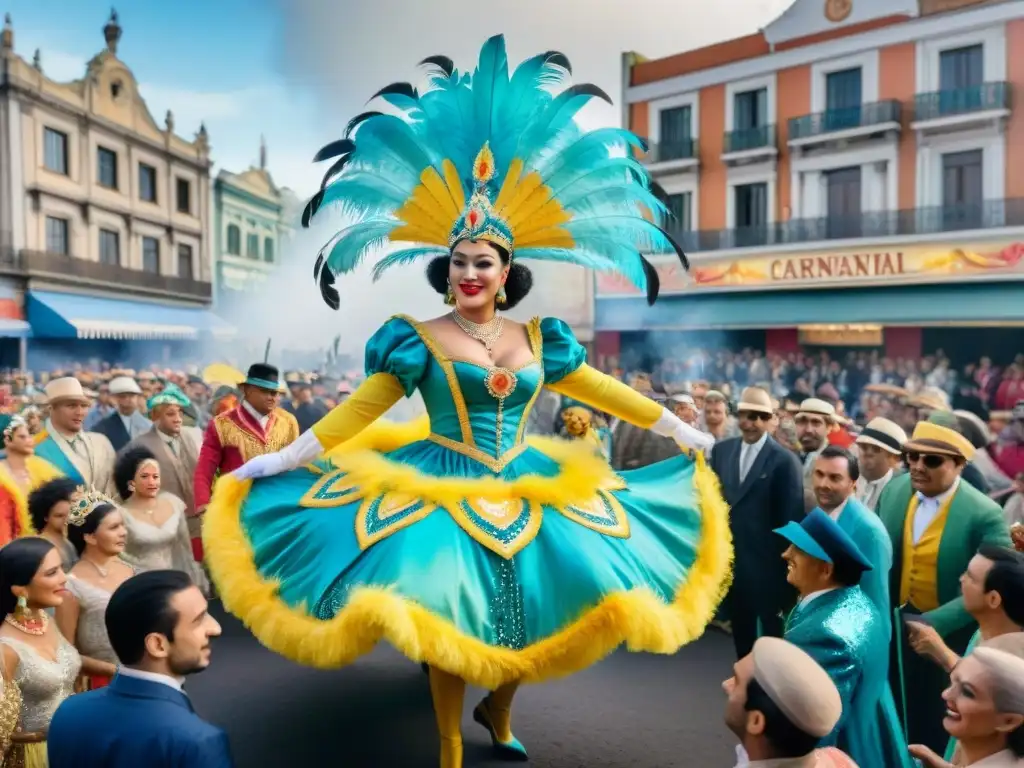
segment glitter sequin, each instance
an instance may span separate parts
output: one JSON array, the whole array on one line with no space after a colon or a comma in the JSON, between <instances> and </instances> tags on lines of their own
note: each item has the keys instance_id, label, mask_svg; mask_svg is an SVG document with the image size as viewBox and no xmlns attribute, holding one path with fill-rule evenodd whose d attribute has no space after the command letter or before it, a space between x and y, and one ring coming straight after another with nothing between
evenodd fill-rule
<instances>
[{"instance_id":1,"label":"glitter sequin","mask_svg":"<svg viewBox=\"0 0 1024 768\"><path fill-rule=\"evenodd\" d=\"M493 558L496 574L492 587L493 592L490 604L491 618L495 631L495 641L497 645L518 651L527 645L526 629L522 588L520 584L514 559Z\"/></svg>"}]
</instances>

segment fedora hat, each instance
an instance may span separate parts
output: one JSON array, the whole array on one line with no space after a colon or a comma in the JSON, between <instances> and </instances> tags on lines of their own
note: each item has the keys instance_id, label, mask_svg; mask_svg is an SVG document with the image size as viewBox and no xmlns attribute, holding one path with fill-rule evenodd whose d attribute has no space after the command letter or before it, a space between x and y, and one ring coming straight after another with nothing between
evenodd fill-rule
<instances>
[{"instance_id":1,"label":"fedora hat","mask_svg":"<svg viewBox=\"0 0 1024 768\"><path fill-rule=\"evenodd\" d=\"M856 443L873 445L895 455L902 455L902 445L908 440L905 431L894 422L882 417L877 417L869 421L856 439Z\"/></svg>"},{"instance_id":2,"label":"fedora hat","mask_svg":"<svg viewBox=\"0 0 1024 768\"><path fill-rule=\"evenodd\" d=\"M844 530L827 514L819 508L815 508L799 523L792 521L774 531L809 556L822 561L839 565L844 565L862 572L873 569L871 563Z\"/></svg>"},{"instance_id":3,"label":"fedora hat","mask_svg":"<svg viewBox=\"0 0 1024 768\"><path fill-rule=\"evenodd\" d=\"M915 452L950 456L969 461L974 457L975 449L971 442L954 429L927 421L917 422L912 437L903 444L903 453Z\"/></svg>"},{"instance_id":4,"label":"fedora hat","mask_svg":"<svg viewBox=\"0 0 1024 768\"><path fill-rule=\"evenodd\" d=\"M833 405L822 399L813 397L804 399L801 403L798 412L823 416L827 420L832 421L836 421L836 411Z\"/></svg>"},{"instance_id":5,"label":"fedora hat","mask_svg":"<svg viewBox=\"0 0 1024 768\"><path fill-rule=\"evenodd\" d=\"M772 399L768 392L758 387L747 387L741 392L740 401L737 406L737 412L748 411L773 415L775 411L772 406Z\"/></svg>"},{"instance_id":6,"label":"fedora hat","mask_svg":"<svg viewBox=\"0 0 1024 768\"><path fill-rule=\"evenodd\" d=\"M89 404L90 400L84 391L81 382L73 377L63 377L49 381L45 388L46 403L50 405L71 401Z\"/></svg>"},{"instance_id":7,"label":"fedora hat","mask_svg":"<svg viewBox=\"0 0 1024 768\"><path fill-rule=\"evenodd\" d=\"M122 376L112 379L109 383L109 393L112 395L122 395L126 394L137 395L141 395L142 391L137 383L134 379L127 376Z\"/></svg>"},{"instance_id":8,"label":"fedora hat","mask_svg":"<svg viewBox=\"0 0 1024 768\"><path fill-rule=\"evenodd\" d=\"M250 366L246 378L241 384L276 392L285 392L286 388L280 377L278 369L271 365L264 363L256 363Z\"/></svg>"}]
</instances>

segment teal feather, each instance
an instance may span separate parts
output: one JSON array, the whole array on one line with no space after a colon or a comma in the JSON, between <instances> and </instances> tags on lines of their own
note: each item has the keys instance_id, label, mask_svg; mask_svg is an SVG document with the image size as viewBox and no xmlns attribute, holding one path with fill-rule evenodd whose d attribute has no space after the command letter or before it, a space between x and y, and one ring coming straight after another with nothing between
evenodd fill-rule
<instances>
[{"instance_id":1,"label":"teal feather","mask_svg":"<svg viewBox=\"0 0 1024 768\"><path fill-rule=\"evenodd\" d=\"M639 212L635 205L641 205L654 215L656 223L663 222L669 211L662 201L651 192L637 185L628 186L621 183L581 193L580 197L564 200L562 204L564 209L579 217L599 216L601 211L610 208L626 208Z\"/></svg>"},{"instance_id":2,"label":"teal feather","mask_svg":"<svg viewBox=\"0 0 1024 768\"><path fill-rule=\"evenodd\" d=\"M600 188L615 182L625 184L635 185L647 188L647 175L642 165L631 157L611 158L599 166L589 169L566 169L567 173L545 181L553 191L553 196L560 200L570 197L575 197L588 190Z\"/></svg>"},{"instance_id":3,"label":"teal feather","mask_svg":"<svg viewBox=\"0 0 1024 768\"><path fill-rule=\"evenodd\" d=\"M424 258L449 255L447 249L434 246L426 247L405 249L390 253L375 264L373 271L373 281L377 280L389 269L399 266L405 266Z\"/></svg>"},{"instance_id":4,"label":"teal feather","mask_svg":"<svg viewBox=\"0 0 1024 768\"><path fill-rule=\"evenodd\" d=\"M356 216L360 218L390 212L401 206L411 193L409 189L398 186L385 175L364 171L357 171L343 176L325 189L321 207L340 202L346 217Z\"/></svg>"},{"instance_id":5,"label":"teal feather","mask_svg":"<svg viewBox=\"0 0 1024 768\"><path fill-rule=\"evenodd\" d=\"M602 128L580 136L563 150L547 159L535 168L547 179L556 179L559 172L565 169L584 167L592 167L611 157L611 148L628 151L631 147L646 152L646 144L630 131L619 128Z\"/></svg>"},{"instance_id":6,"label":"teal feather","mask_svg":"<svg viewBox=\"0 0 1024 768\"><path fill-rule=\"evenodd\" d=\"M386 242L387 235L400 223L393 219L371 219L350 226L335 235L321 251L323 253L329 251L324 265L335 275L348 273L356 269L368 252L380 247Z\"/></svg>"},{"instance_id":7,"label":"teal feather","mask_svg":"<svg viewBox=\"0 0 1024 768\"><path fill-rule=\"evenodd\" d=\"M493 136L497 130L508 130L507 126L500 125L496 113L504 102L505 96L509 84L508 65L503 36L498 35L489 39L481 50L478 66L474 73L472 83L477 139L481 146Z\"/></svg>"}]
</instances>

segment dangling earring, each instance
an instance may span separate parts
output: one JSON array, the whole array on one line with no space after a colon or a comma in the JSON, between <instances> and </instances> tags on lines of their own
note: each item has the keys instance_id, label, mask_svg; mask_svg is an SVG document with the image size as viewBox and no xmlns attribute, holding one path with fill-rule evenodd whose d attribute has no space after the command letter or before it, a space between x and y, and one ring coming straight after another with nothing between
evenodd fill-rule
<instances>
[{"instance_id":1,"label":"dangling earring","mask_svg":"<svg viewBox=\"0 0 1024 768\"><path fill-rule=\"evenodd\" d=\"M135 490L135 486L134 482L129 482L127 486L130 493L130 494L134 494Z\"/></svg>"},{"instance_id":2,"label":"dangling earring","mask_svg":"<svg viewBox=\"0 0 1024 768\"><path fill-rule=\"evenodd\" d=\"M449 281L447 291L445 295L445 303L450 306L454 306L456 303L455 296Z\"/></svg>"},{"instance_id":3,"label":"dangling earring","mask_svg":"<svg viewBox=\"0 0 1024 768\"><path fill-rule=\"evenodd\" d=\"M507 304L507 298L504 285L503 283L499 288L499 289L496 295L496 303L499 305L503 305Z\"/></svg>"},{"instance_id":4,"label":"dangling earring","mask_svg":"<svg viewBox=\"0 0 1024 768\"><path fill-rule=\"evenodd\" d=\"M17 597L17 601L15 613L15 618L24 619L28 613L27 608L27 599L24 595Z\"/></svg>"}]
</instances>

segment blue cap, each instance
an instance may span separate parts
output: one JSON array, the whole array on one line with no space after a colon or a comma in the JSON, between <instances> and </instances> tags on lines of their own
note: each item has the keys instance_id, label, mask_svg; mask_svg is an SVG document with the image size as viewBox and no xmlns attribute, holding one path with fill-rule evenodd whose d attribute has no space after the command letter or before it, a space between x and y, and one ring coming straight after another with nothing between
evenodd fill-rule
<instances>
[{"instance_id":1,"label":"blue cap","mask_svg":"<svg viewBox=\"0 0 1024 768\"><path fill-rule=\"evenodd\" d=\"M790 522L785 526L774 531L796 547L812 557L830 563L843 564L862 571L873 569L871 564L853 541L831 517L818 507L806 516L802 523Z\"/></svg>"}]
</instances>

